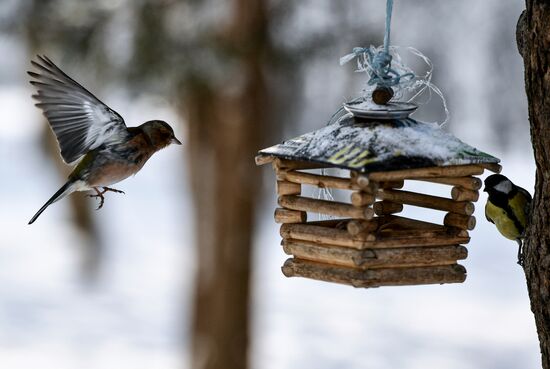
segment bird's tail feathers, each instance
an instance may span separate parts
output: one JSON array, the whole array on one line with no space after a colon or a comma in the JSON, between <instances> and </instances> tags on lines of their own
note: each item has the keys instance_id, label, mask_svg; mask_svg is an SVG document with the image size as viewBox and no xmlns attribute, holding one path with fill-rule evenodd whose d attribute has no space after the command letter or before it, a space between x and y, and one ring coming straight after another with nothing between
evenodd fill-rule
<instances>
[{"instance_id":1,"label":"bird's tail feathers","mask_svg":"<svg viewBox=\"0 0 550 369\"><path fill-rule=\"evenodd\" d=\"M45 211L48 206L61 199L74 191L74 186L75 182L69 181L68 181L45 203L31 219L28 224L32 224L41 214L41 213Z\"/></svg>"}]
</instances>

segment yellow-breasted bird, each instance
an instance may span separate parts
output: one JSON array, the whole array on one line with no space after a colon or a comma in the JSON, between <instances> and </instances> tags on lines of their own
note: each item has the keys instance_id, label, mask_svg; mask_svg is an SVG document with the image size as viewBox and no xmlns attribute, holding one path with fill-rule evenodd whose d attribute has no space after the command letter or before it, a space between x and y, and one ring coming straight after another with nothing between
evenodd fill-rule
<instances>
[{"instance_id":1,"label":"yellow-breasted bird","mask_svg":"<svg viewBox=\"0 0 550 369\"><path fill-rule=\"evenodd\" d=\"M31 96L39 102L35 105L42 110L58 141L62 158L68 164L78 163L69 176L67 181L40 209L30 220L29 224L33 223L48 206L73 192L94 190L96 194L88 196L101 199L98 209L103 206L105 191L124 192L108 187L138 172L152 155L159 150L171 144L182 144L174 135L173 129L165 122L158 120L149 121L137 127L127 127L122 117L61 70L47 56L37 56L38 60L30 62L39 72L27 72L33 79L30 83L37 88L37 94Z\"/></svg>"},{"instance_id":2,"label":"yellow-breasted bird","mask_svg":"<svg viewBox=\"0 0 550 369\"><path fill-rule=\"evenodd\" d=\"M523 266L523 261L522 240L528 220L532 199L528 191L520 187L515 185L505 176L499 174L495 174L486 178L484 191L488 193L488 199L485 208L485 213L487 220L495 224L500 233L507 238L515 241L519 244L518 253L518 264Z\"/></svg>"}]
</instances>

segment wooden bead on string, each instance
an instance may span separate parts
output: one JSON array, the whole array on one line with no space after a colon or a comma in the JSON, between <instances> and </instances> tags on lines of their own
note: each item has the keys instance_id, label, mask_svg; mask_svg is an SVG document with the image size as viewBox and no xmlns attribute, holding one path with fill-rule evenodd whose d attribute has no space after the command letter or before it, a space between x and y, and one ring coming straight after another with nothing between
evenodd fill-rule
<instances>
[{"instance_id":1,"label":"wooden bead on string","mask_svg":"<svg viewBox=\"0 0 550 369\"><path fill-rule=\"evenodd\" d=\"M386 105L391 99L394 95L394 91L391 87L381 86L377 86L375 90L372 93L372 98L375 103L379 105Z\"/></svg>"}]
</instances>

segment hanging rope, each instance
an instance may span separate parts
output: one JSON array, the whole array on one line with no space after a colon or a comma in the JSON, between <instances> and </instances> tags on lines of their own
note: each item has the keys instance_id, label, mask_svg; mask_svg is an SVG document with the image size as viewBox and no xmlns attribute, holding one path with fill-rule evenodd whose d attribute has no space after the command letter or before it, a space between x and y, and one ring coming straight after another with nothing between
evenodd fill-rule
<instances>
[{"instance_id":1,"label":"hanging rope","mask_svg":"<svg viewBox=\"0 0 550 369\"><path fill-rule=\"evenodd\" d=\"M387 0L386 9L385 29L384 40L384 51L388 56L389 54L390 37L391 25L391 20L393 5L393 0Z\"/></svg>"}]
</instances>

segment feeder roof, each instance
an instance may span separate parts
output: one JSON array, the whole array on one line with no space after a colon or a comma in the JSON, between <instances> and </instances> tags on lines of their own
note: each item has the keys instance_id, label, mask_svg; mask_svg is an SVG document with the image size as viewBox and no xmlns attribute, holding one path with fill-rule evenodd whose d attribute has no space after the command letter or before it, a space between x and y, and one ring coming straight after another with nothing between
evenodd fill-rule
<instances>
[{"instance_id":1,"label":"feeder roof","mask_svg":"<svg viewBox=\"0 0 550 369\"><path fill-rule=\"evenodd\" d=\"M314 162L361 172L375 172L439 166L499 163L499 159L466 144L451 134L442 130L438 125L419 122L409 118L400 120L364 121L354 119L351 114L347 114L335 123L286 141L280 144L259 151L259 156L273 156L288 160Z\"/></svg>"}]
</instances>

